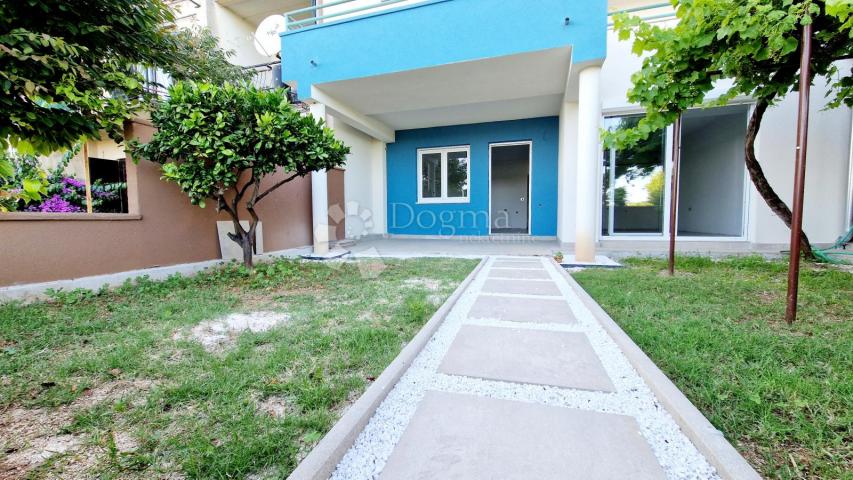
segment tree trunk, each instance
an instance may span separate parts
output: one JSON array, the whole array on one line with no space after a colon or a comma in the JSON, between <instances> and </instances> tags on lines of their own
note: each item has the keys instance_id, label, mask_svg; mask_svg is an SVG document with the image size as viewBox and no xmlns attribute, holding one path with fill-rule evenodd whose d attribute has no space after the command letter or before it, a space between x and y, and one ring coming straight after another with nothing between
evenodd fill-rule
<instances>
[{"instance_id":1,"label":"tree trunk","mask_svg":"<svg viewBox=\"0 0 853 480\"><path fill-rule=\"evenodd\" d=\"M770 185L755 154L754 144L768 105L763 101L759 101L756 105L749 122L746 138L745 158L746 166L753 184L768 206L785 224L789 229L791 228L792 214L789 208L781 199ZM801 252L806 260L816 260L810 242L804 230L801 234Z\"/></svg>"},{"instance_id":2,"label":"tree trunk","mask_svg":"<svg viewBox=\"0 0 853 480\"><path fill-rule=\"evenodd\" d=\"M243 254L243 264L248 268L253 268L254 240L252 236L247 233L242 238L240 244L242 248Z\"/></svg>"},{"instance_id":3,"label":"tree trunk","mask_svg":"<svg viewBox=\"0 0 853 480\"><path fill-rule=\"evenodd\" d=\"M253 268L254 236L254 231L256 222L253 222L249 231L245 231L242 227L237 209L239 198L235 198L233 205L229 205L223 194L220 193L217 197L218 205L218 210L224 210L228 213L232 220L234 231L227 234L229 238L240 246L243 254L243 264L248 268Z\"/></svg>"}]
</instances>

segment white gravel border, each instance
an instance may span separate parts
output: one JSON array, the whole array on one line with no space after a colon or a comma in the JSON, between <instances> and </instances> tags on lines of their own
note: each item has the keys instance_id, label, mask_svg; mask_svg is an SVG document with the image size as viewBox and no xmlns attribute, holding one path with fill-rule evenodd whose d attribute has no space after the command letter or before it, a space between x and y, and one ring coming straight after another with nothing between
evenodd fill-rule
<instances>
[{"instance_id":1,"label":"white gravel border","mask_svg":"<svg viewBox=\"0 0 853 480\"><path fill-rule=\"evenodd\" d=\"M514 257L490 257L482 270L461 296L441 326L383 402L338 466L331 478L337 480L372 479L378 478L394 447L401 437L426 390L479 395L486 397L513 400L608 413L630 415L636 419L644 436L669 479L719 479L719 475L683 433L670 415L659 403L652 392L592 314L572 290L551 262L539 259L569 304L578 324L538 324L479 319L470 321L467 316L488 277L488 271L496 260L506 260ZM560 331L585 332L616 389L615 393L598 392L486 380L438 373L438 367L462 324Z\"/></svg>"}]
</instances>

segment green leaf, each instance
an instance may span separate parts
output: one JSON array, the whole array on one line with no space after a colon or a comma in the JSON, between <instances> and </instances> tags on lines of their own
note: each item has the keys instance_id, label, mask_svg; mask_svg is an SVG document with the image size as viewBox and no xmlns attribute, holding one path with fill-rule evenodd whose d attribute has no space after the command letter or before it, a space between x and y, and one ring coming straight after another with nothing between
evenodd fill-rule
<instances>
[{"instance_id":1,"label":"green leaf","mask_svg":"<svg viewBox=\"0 0 853 480\"><path fill-rule=\"evenodd\" d=\"M23 190L32 197L39 198L43 185L42 181L39 179L25 178L27 179L23 179L22 184Z\"/></svg>"},{"instance_id":2,"label":"green leaf","mask_svg":"<svg viewBox=\"0 0 853 480\"><path fill-rule=\"evenodd\" d=\"M5 179L11 178L14 174L15 170L14 166L11 161L6 158L0 158L0 178Z\"/></svg>"},{"instance_id":3,"label":"green leaf","mask_svg":"<svg viewBox=\"0 0 853 480\"><path fill-rule=\"evenodd\" d=\"M787 37L784 41L784 45L781 52L782 55L786 55L793 52L797 50L799 43L798 39L793 37Z\"/></svg>"}]
</instances>

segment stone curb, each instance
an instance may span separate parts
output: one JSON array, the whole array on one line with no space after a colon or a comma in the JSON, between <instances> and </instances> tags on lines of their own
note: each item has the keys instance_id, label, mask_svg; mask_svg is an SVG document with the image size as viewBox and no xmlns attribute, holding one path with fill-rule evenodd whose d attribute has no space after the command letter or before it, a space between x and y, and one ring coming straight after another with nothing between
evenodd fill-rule
<instances>
[{"instance_id":1,"label":"stone curb","mask_svg":"<svg viewBox=\"0 0 853 480\"><path fill-rule=\"evenodd\" d=\"M725 438L671 381L582 287L570 274L552 259L553 265L557 267L570 286L621 350L632 366L645 381L685 434L697 448L717 470L722 478L734 480L758 480L762 478Z\"/></svg>"},{"instance_id":2,"label":"stone curb","mask_svg":"<svg viewBox=\"0 0 853 480\"><path fill-rule=\"evenodd\" d=\"M414 360L444 321L447 315L476 276L482 269L488 258L483 258L479 263L424 326L372 384L346 412L289 476L288 480L327 480L372 417L375 411L384 400Z\"/></svg>"},{"instance_id":3,"label":"stone curb","mask_svg":"<svg viewBox=\"0 0 853 480\"><path fill-rule=\"evenodd\" d=\"M192 276L209 269L228 264L232 260L214 259L196 262L182 263L173 265L159 266L67 279L4 286L0 287L0 303L18 301L24 304L49 299L48 290L58 290L68 291L76 289L83 289L96 291L103 287L114 288L120 286L126 281L133 281L142 277L147 277L152 280L163 280L173 275ZM256 263L270 262L283 258L298 258L302 250L309 247L295 247L297 248L269 252L256 255L254 259Z\"/></svg>"}]
</instances>

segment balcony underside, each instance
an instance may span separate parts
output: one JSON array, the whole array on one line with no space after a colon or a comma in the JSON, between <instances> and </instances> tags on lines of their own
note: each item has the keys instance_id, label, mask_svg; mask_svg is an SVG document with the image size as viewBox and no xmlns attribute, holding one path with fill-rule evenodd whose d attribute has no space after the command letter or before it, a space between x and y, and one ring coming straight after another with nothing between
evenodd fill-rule
<instances>
[{"instance_id":1,"label":"balcony underside","mask_svg":"<svg viewBox=\"0 0 853 480\"><path fill-rule=\"evenodd\" d=\"M392 131L450 125L454 125L558 115L562 101L575 99L577 94L572 65L572 50L569 46L532 52L458 63L362 78L315 84L312 89L314 99L362 116L373 122L386 126Z\"/></svg>"},{"instance_id":2,"label":"balcony underside","mask_svg":"<svg viewBox=\"0 0 853 480\"><path fill-rule=\"evenodd\" d=\"M257 25L265 18L270 15L277 14L281 14L285 12L306 7L311 5L311 0L217 0L217 3L227 8L253 25Z\"/></svg>"}]
</instances>

